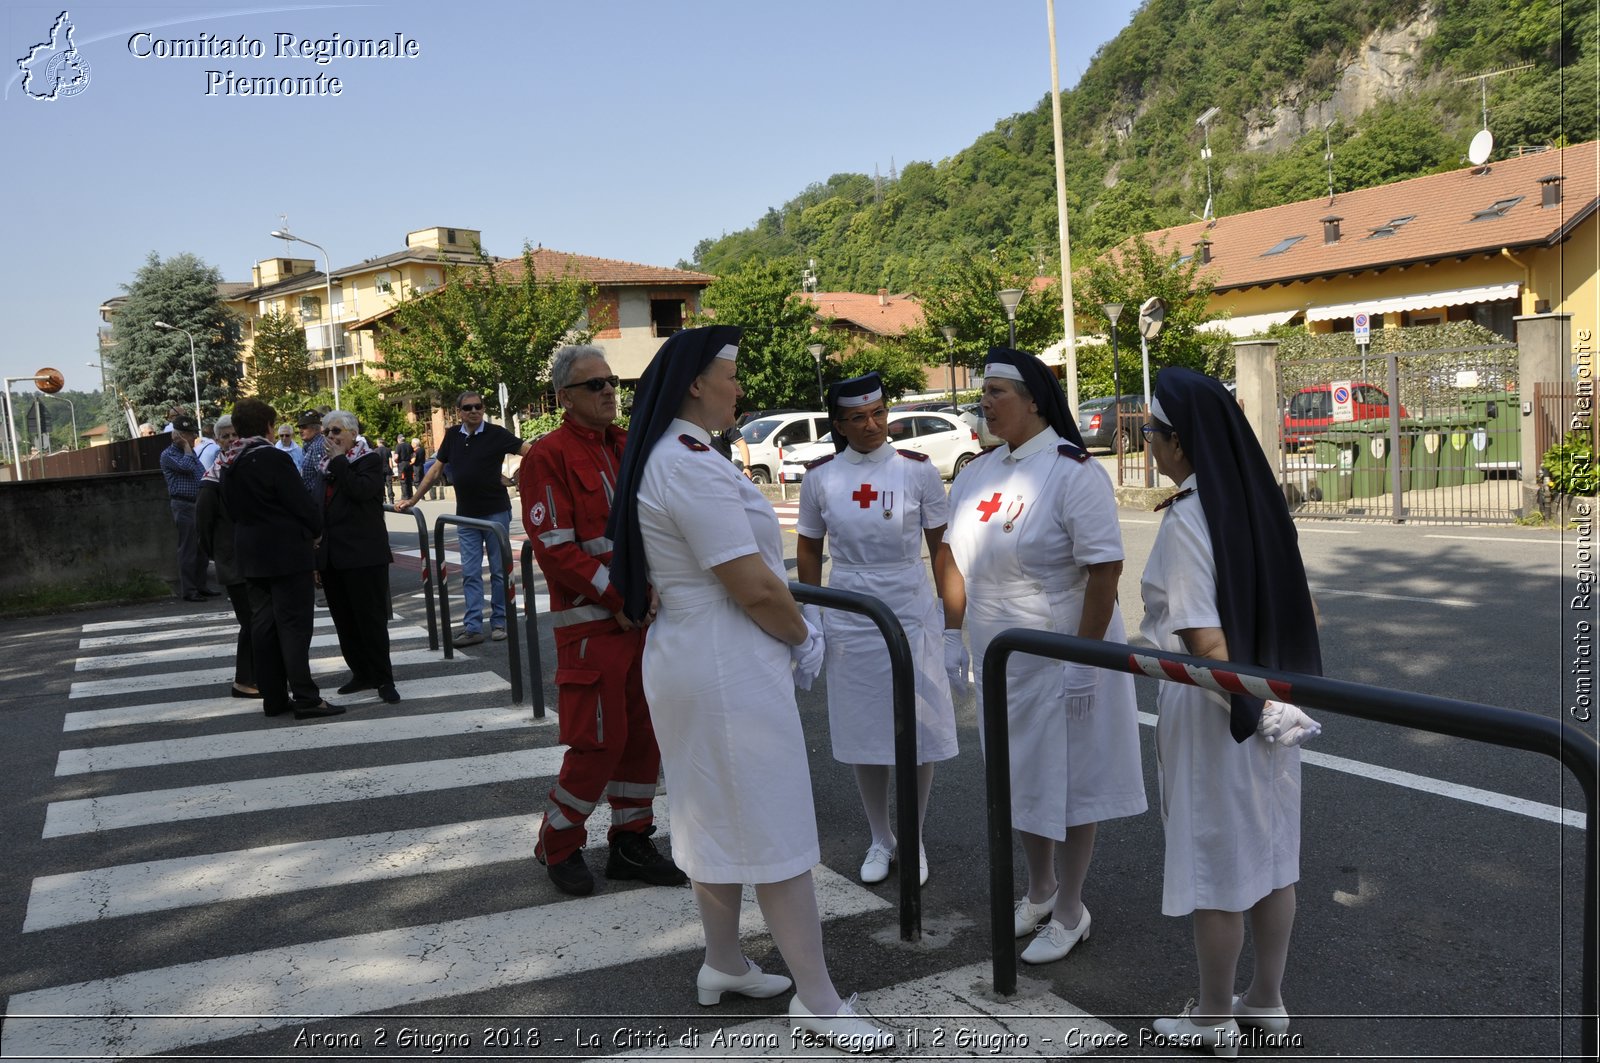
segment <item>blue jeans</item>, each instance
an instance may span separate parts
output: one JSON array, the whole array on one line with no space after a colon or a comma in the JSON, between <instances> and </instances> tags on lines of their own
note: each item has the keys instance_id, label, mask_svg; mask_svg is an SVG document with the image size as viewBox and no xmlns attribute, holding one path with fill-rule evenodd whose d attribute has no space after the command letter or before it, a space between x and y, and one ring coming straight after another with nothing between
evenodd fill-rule
<instances>
[{"instance_id":1,"label":"blue jeans","mask_svg":"<svg viewBox=\"0 0 1600 1063\"><path fill-rule=\"evenodd\" d=\"M491 626L498 629L506 627L506 607L505 564L498 536L473 527L459 526L457 530L465 608L462 626L469 632L482 632L483 596L481 560L487 546L491 578ZM490 520L509 531L511 512L507 511L480 519Z\"/></svg>"}]
</instances>

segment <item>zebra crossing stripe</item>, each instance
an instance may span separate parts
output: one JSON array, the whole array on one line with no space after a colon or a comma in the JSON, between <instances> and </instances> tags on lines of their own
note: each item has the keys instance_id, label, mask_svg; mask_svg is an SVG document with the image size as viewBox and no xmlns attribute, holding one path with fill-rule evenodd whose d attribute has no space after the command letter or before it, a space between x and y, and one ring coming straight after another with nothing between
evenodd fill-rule
<instances>
[{"instance_id":1,"label":"zebra crossing stripe","mask_svg":"<svg viewBox=\"0 0 1600 1063\"><path fill-rule=\"evenodd\" d=\"M56 777L267 754L288 753L514 729L533 725L532 707L497 707L414 715L385 715L376 719L334 721L313 726L274 726L258 730L63 750L58 753Z\"/></svg>"},{"instance_id":2,"label":"zebra crossing stripe","mask_svg":"<svg viewBox=\"0 0 1600 1063\"><path fill-rule=\"evenodd\" d=\"M0 1051L6 1056L130 1057L296 1025L312 1017L340 1018L411 1006L436 999L546 981L684 952L680 982L685 1003L692 1000L702 934L693 891L681 888L633 888L487 915L291 945L16 994L9 998ZM820 865L813 870L819 909L825 920L893 909L892 904ZM748 886L741 912L741 935L753 937L766 929ZM547 888L542 882L529 888L543 895Z\"/></svg>"},{"instance_id":3,"label":"zebra crossing stripe","mask_svg":"<svg viewBox=\"0 0 1600 1063\"><path fill-rule=\"evenodd\" d=\"M47 838L269 810L364 800L516 781L558 774L563 752L559 746L479 756L406 763L211 784L55 802L47 807L42 837Z\"/></svg>"},{"instance_id":4,"label":"zebra crossing stripe","mask_svg":"<svg viewBox=\"0 0 1600 1063\"><path fill-rule=\"evenodd\" d=\"M1026 979L1019 984L1020 995L1004 1001L993 1000L991 965L980 962L915 981L863 992L857 1009L896 1034L898 1051L907 1055L923 1055L934 1058L1061 1058L1109 1048L1132 1048L1136 1040ZM795 1032L786 1017L772 1017L727 1027L700 1028L693 1043L685 1044L681 1036L668 1038L670 1044L595 1058L590 1063L625 1058L835 1058L831 1052L819 1056L809 1039ZM606 1047L622 1047L631 1031L626 1024L617 1024L620 1035L609 1038Z\"/></svg>"},{"instance_id":5,"label":"zebra crossing stripe","mask_svg":"<svg viewBox=\"0 0 1600 1063\"><path fill-rule=\"evenodd\" d=\"M35 878L22 928L26 932L131 915L477 867L530 858L544 816L537 814L492 818L356 836L339 837L125 865ZM611 821L611 807L602 803L586 821L588 847L603 851ZM670 832L666 798L658 795L653 805L657 840Z\"/></svg>"},{"instance_id":6,"label":"zebra crossing stripe","mask_svg":"<svg viewBox=\"0 0 1600 1063\"><path fill-rule=\"evenodd\" d=\"M198 662L208 659L232 658L236 651L236 641L232 639L225 642L195 644L134 652L84 657L77 658L75 668L78 672L127 668L192 660ZM418 626L403 625L390 625L389 636L392 642L426 638L427 632ZM310 644L311 649L324 649L339 645L338 635L331 633L312 636ZM238 628L229 633L236 635Z\"/></svg>"},{"instance_id":7,"label":"zebra crossing stripe","mask_svg":"<svg viewBox=\"0 0 1600 1063\"><path fill-rule=\"evenodd\" d=\"M261 701L227 696L178 702L162 702L105 709L70 712L64 716L63 732L85 731L103 728L194 721L229 716L258 716L261 712ZM397 680L397 687L408 703L438 697L495 693L509 689L509 681L492 672L477 672L462 676L443 676L409 680L402 677ZM337 695L337 704L352 707L377 702L376 691L367 691L353 695Z\"/></svg>"},{"instance_id":8,"label":"zebra crossing stripe","mask_svg":"<svg viewBox=\"0 0 1600 1063\"><path fill-rule=\"evenodd\" d=\"M73 699L96 696L138 694L154 690L201 686L213 683L227 683L233 679L234 667L230 664L225 667L99 680L84 680L71 683L68 697ZM440 652L422 648L391 653L391 664L396 667L417 664L451 664L455 662L469 662L471 658L458 649L452 659L443 658ZM345 671L348 667L342 656L329 656L310 659L310 671L316 675Z\"/></svg>"},{"instance_id":9,"label":"zebra crossing stripe","mask_svg":"<svg viewBox=\"0 0 1600 1063\"><path fill-rule=\"evenodd\" d=\"M158 642L182 641L193 642L206 638L224 638L234 636L239 626L231 613L226 615L230 623L173 630L146 630L125 634L87 637L80 639L79 650ZM331 616L323 615L314 618L314 627L331 627L333 623ZM400 621L406 618L391 615L391 621Z\"/></svg>"},{"instance_id":10,"label":"zebra crossing stripe","mask_svg":"<svg viewBox=\"0 0 1600 1063\"><path fill-rule=\"evenodd\" d=\"M91 623L82 625L82 633L116 631L130 631L149 630L152 625L171 619L167 617L148 617L140 619ZM180 619L185 623L219 622L236 620L231 609L226 611L188 614L182 614ZM327 614L328 610L325 606L316 606L315 611L320 614Z\"/></svg>"}]
</instances>

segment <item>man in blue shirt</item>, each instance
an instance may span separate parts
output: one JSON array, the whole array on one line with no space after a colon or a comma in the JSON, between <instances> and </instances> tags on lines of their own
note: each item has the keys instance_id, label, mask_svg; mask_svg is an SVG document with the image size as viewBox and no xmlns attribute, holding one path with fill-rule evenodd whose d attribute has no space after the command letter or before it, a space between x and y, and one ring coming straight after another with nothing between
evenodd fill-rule
<instances>
[{"instance_id":1,"label":"man in blue shirt","mask_svg":"<svg viewBox=\"0 0 1600 1063\"><path fill-rule=\"evenodd\" d=\"M301 435L303 452L299 460L299 470L301 478L315 505L320 508L324 501L324 476L321 466L324 459L326 442L322 435L322 414L312 409L301 414L297 422Z\"/></svg>"},{"instance_id":2,"label":"man in blue shirt","mask_svg":"<svg viewBox=\"0 0 1600 1063\"><path fill-rule=\"evenodd\" d=\"M195 443L199 428L191 417L180 415L173 419L172 444L161 453L160 464L167 486L170 507L178 532L177 558L182 599L189 602L201 602L222 594L207 587L208 558L200 548L196 515L196 508L204 469L195 453Z\"/></svg>"}]
</instances>

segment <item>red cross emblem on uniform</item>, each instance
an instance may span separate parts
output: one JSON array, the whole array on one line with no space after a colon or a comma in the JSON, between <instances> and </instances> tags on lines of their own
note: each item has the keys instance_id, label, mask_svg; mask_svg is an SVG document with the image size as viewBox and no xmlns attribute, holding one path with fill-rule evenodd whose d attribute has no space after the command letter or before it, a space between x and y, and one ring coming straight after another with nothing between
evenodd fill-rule
<instances>
[{"instance_id":1,"label":"red cross emblem on uniform","mask_svg":"<svg viewBox=\"0 0 1600 1063\"><path fill-rule=\"evenodd\" d=\"M1000 509L1000 501L1001 497L1000 493L995 493L989 500L978 503L977 509L982 515L979 522L988 522L991 517Z\"/></svg>"},{"instance_id":2,"label":"red cross emblem on uniform","mask_svg":"<svg viewBox=\"0 0 1600 1063\"><path fill-rule=\"evenodd\" d=\"M867 509L879 496L878 492L868 484L863 484L849 497L858 502L861 509Z\"/></svg>"}]
</instances>

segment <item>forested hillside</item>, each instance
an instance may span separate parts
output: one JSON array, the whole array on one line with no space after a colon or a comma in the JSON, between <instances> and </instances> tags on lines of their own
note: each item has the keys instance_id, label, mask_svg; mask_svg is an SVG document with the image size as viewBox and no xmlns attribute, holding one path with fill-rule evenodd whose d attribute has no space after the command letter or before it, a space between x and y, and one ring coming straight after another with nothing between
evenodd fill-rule
<instances>
[{"instance_id":1,"label":"forested hillside","mask_svg":"<svg viewBox=\"0 0 1600 1063\"><path fill-rule=\"evenodd\" d=\"M1533 69L1487 79L1489 118L1500 158L1523 147L1586 141L1598 137L1596 5L1555 0L1148 0L1118 37L1104 45L1076 87L1062 94L1073 258L1093 254L1132 233L1184 221L1205 209L1206 179L1196 118L1212 106L1220 112L1211 125L1214 214L1232 214L1327 193L1326 143L1332 143L1334 186L1346 190L1458 167L1480 122L1480 84L1457 79L1527 63ZM752 259L814 258L821 289L918 291L950 260L985 252L1045 274L1058 268L1050 105L1047 94L1032 111L1004 118L968 148L938 163L913 162L882 178L840 173L811 185L747 229L700 242L686 266L720 275Z\"/></svg>"}]
</instances>

